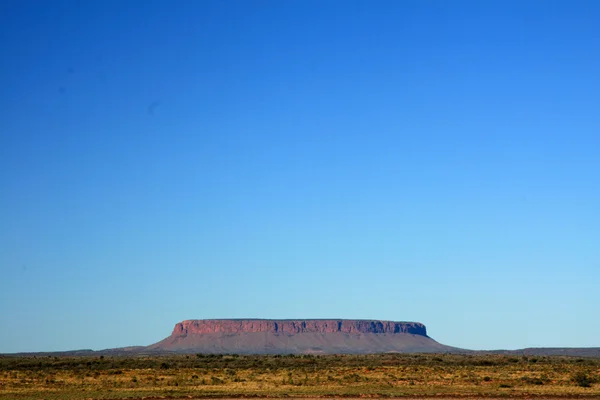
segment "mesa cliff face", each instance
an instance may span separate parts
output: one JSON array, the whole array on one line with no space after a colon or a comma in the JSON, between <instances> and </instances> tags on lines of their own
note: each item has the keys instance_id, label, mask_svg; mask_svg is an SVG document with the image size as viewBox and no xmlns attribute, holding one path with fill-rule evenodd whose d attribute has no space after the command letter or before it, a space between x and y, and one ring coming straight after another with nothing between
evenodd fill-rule
<instances>
[{"instance_id":1,"label":"mesa cliff face","mask_svg":"<svg viewBox=\"0 0 600 400\"><path fill-rule=\"evenodd\" d=\"M277 320L255 319L237 319L233 320L187 320L176 324L171 336L185 336L190 334L235 333L248 333L267 332L277 334L324 333L339 333L360 334L373 333L377 334L384 333L407 333L426 336L426 328L423 324L415 322L402 322L371 320L344 320L340 319L306 320Z\"/></svg>"},{"instance_id":2,"label":"mesa cliff face","mask_svg":"<svg viewBox=\"0 0 600 400\"><path fill-rule=\"evenodd\" d=\"M321 319L295 320L242 319L211 319L209 320L187 320L176 324L171 335L163 340L147 347L145 351L156 352L202 353L271 354L330 354L335 353L358 354L393 352L452 352L458 350L441 344L427 336L426 326L416 322L401 322L373 320Z\"/></svg>"}]
</instances>

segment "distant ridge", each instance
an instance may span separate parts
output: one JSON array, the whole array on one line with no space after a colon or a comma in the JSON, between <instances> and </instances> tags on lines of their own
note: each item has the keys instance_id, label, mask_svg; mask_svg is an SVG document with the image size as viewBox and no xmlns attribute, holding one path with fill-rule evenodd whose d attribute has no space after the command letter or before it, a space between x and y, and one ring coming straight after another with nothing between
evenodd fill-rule
<instances>
[{"instance_id":1,"label":"distant ridge","mask_svg":"<svg viewBox=\"0 0 600 400\"><path fill-rule=\"evenodd\" d=\"M374 320L326 319L291 320L287 319L276 320L266 319L212 319L208 320L187 320L176 324L171 335L163 340L146 348L147 351L163 351L185 353L228 353L251 354L330 354L337 353L358 354L396 352L408 353L423 352L459 352L459 349L440 344L428 336L425 325L417 322L402 322Z\"/></svg>"},{"instance_id":2,"label":"distant ridge","mask_svg":"<svg viewBox=\"0 0 600 400\"><path fill-rule=\"evenodd\" d=\"M202 319L200 320L186 320L176 324L170 336L150 346L132 346L93 351L88 349L48 352L27 352L0 354L1 357L22 356L128 356L188 353L226 354L348 354L403 353L434 353L495 354L517 356L555 356L600 358L600 347L574 348L565 347L561 348L540 347L527 348L515 350L482 350L476 351L443 345L429 337L425 325L418 322L400 322L381 320L338 319Z\"/></svg>"},{"instance_id":3,"label":"distant ridge","mask_svg":"<svg viewBox=\"0 0 600 400\"><path fill-rule=\"evenodd\" d=\"M486 353L508 355L537 356L556 356L579 357L583 357L600 358L600 347L574 348L576 347L558 347L554 348L548 347L541 347L537 348L527 348L515 350L496 350L484 352L477 352L480 353Z\"/></svg>"}]
</instances>

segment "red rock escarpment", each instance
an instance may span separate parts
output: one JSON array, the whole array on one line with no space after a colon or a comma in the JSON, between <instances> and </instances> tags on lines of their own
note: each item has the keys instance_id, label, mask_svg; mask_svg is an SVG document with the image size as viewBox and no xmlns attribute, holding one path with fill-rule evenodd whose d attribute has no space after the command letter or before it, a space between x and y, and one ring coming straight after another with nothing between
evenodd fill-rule
<instances>
[{"instance_id":1,"label":"red rock escarpment","mask_svg":"<svg viewBox=\"0 0 600 400\"><path fill-rule=\"evenodd\" d=\"M297 320L238 319L213 319L209 320L187 320L176 324L171 336L184 336L197 334L232 333L246 333L265 332L279 334L322 333L346 333L355 334L378 333L384 334L404 333L427 336L426 328L423 324L415 322L397 322L391 321L369 320L325 319Z\"/></svg>"},{"instance_id":2,"label":"red rock escarpment","mask_svg":"<svg viewBox=\"0 0 600 400\"><path fill-rule=\"evenodd\" d=\"M415 322L401 322L374 320L317 319L305 320L229 319L212 319L210 320L189 320L178 323L170 336L145 348L149 352L159 352L163 351L183 353L230 354L365 354L392 352L412 353L435 352L455 352L457 349L441 344L429 337L423 324Z\"/></svg>"}]
</instances>

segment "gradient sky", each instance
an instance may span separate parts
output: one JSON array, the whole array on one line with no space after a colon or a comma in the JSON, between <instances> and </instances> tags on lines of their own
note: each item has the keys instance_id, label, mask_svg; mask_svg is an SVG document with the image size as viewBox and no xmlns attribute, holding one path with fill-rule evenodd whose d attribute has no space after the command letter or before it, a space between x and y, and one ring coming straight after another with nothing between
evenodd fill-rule
<instances>
[{"instance_id":1,"label":"gradient sky","mask_svg":"<svg viewBox=\"0 0 600 400\"><path fill-rule=\"evenodd\" d=\"M199 318L353 318L422 321L433 338L447 345L476 349L521 348L531 346L600 346L600 1L261 1L4 1L0 2L0 352L47 351L151 344L169 335L176 321Z\"/></svg>"}]
</instances>

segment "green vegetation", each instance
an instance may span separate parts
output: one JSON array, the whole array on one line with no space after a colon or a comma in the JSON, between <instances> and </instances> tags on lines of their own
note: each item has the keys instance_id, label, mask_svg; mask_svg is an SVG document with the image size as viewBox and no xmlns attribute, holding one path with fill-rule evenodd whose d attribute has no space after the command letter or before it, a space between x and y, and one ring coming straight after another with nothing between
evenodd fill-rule
<instances>
[{"instance_id":1,"label":"green vegetation","mask_svg":"<svg viewBox=\"0 0 600 400\"><path fill-rule=\"evenodd\" d=\"M113 399L152 397L182 398L221 397L318 397L322 396L367 397L405 397L409 396L442 397L476 396L489 397L600 397L600 359L579 359L564 357L538 357L532 358L497 355L403 354L308 356L264 356L214 355L193 355L122 357L16 357L6 356L0 357L0 399L40 400Z\"/></svg>"},{"instance_id":2,"label":"green vegetation","mask_svg":"<svg viewBox=\"0 0 600 400\"><path fill-rule=\"evenodd\" d=\"M576 384L582 387L588 388L592 386L593 380L586 372L579 371L574 375L573 379Z\"/></svg>"}]
</instances>

